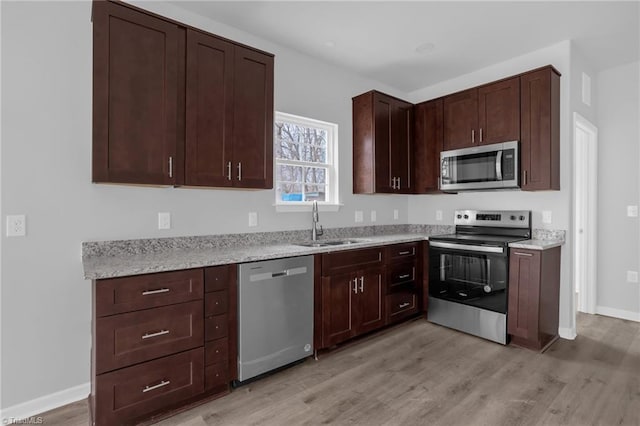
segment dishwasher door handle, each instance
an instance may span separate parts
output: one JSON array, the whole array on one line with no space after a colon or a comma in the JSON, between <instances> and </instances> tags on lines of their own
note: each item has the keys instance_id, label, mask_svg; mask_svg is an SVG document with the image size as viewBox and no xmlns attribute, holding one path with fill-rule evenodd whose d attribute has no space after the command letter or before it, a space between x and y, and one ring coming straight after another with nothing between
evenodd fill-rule
<instances>
[{"instance_id":1,"label":"dishwasher door handle","mask_svg":"<svg viewBox=\"0 0 640 426\"><path fill-rule=\"evenodd\" d=\"M249 281L254 282L259 281L263 281L281 277L287 277L296 275L307 274L309 269L306 267L296 267L274 272L264 272L252 274L249 277Z\"/></svg>"}]
</instances>

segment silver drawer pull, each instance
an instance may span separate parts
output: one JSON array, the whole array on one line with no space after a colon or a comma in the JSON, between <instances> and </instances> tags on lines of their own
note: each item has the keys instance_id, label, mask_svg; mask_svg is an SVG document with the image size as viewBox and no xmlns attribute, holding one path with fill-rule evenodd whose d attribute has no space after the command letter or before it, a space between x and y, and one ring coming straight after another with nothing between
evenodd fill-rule
<instances>
[{"instance_id":1,"label":"silver drawer pull","mask_svg":"<svg viewBox=\"0 0 640 426\"><path fill-rule=\"evenodd\" d=\"M408 306L411 304L408 302L404 303L403 303L399 305L399 308L403 308Z\"/></svg>"},{"instance_id":2,"label":"silver drawer pull","mask_svg":"<svg viewBox=\"0 0 640 426\"><path fill-rule=\"evenodd\" d=\"M169 292L171 290L168 288L159 288L161 289L149 290L143 291L142 294L143 296L157 294Z\"/></svg>"},{"instance_id":3,"label":"silver drawer pull","mask_svg":"<svg viewBox=\"0 0 640 426\"><path fill-rule=\"evenodd\" d=\"M400 255L405 255L413 253L410 251L405 251L397 253Z\"/></svg>"},{"instance_id":4,"label":"silver drawer pull","mask_svg":"<svg viewBox=\"0 0 640 426\"><path fill-rule=\"evenodd\" d=\"M401 275L397 278L401 279L405 279L410 277L410 274L403 274L405 275Z\"/></svg>"},{"instance_id":5,"label":"silver drawer pull","mask_svg":"<svg viewBox=\"0 0 640 426\"><path fill-rule=\"evenodd\" d=\"M146 388L142 389L143 394L144 393L160 388L166 386L170 384L170 382L168 379L167 381L163 380L161 382L155 385L150 386L148 385L144 387Z\"/></svg>"},{"instance_id":6,"label":"silver drawer pull","mask_svg":"<svg viewBox=\"0 0 640 426\"><path fill-rule=\"evenodd\" d=\"M515 255L517 255L531 257L533 256L533 254L520 252L514 252Z\"/></svg>"},{"instance_id":7,"label":"silver drawer pull","mask_svg":"<svg viewBox=\"0 0 640 426\"><path fill-rule=\"evenodd\" d=\"M165 335L170 333L170 331L168 330L159 330L161 331L151 333L147 333L142 336L142 339L146 339L160 336Z\"/></svg>"}]
</instances>

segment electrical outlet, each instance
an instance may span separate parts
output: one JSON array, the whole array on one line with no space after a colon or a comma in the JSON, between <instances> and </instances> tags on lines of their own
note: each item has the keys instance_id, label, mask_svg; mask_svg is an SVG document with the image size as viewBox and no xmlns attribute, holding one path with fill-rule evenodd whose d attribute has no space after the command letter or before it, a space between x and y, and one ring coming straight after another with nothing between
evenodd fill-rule
<instances>
[{"instance_id":1,"label":"electrical outlet","mask_svg":"<svg viewBox=\"0 0 640 426\"><path fill-rule=\"evenodd\" d=\"M394 209L393 212L393 218L394 220L398 220L399 218L399 213L398 209Z\"/></svg>"},{"instance_id":2,"label":"electrical outlet","mask_svg":"<svg viewBox=\"0 0 640 426\"><path fill-rule=\"evenodd\" d=\"M376 222L377 220L377 214L376 210L372 210L370 214L371 223L372 222Z\"/></svg>"},{"instance_id":3,"label":"electrical outlet","mask_svg":"<svg viewBox=\"0 0 640 426\"><path fill-rule=\"evenodd\" d=\"M26 236L26 219L25 215L7 215L6 220L6 237L22 236Z\"/></svg>"},{"instance_id":4,"label":"electrical outlet","mask_svg":"<svg viewBox=\"0 0 640 426\"><path fill-rule=\"evenodd\" d=\"M356 210L355 213L355 221L356 223L363 222L363 213L362 211Z\"/></svg>"},{"instance_id":5,"label":"electrical outlet","mask_svg":"<svg viewBox=\"0 0 640 426\"><path fill-rule=\"evenodd\" d=\"M638 272L636 271L627 271L627 281L631 283L638 283Z\"/></svg>"},{"instance_id":6,"label":"electrical outlet","mask_svg":"<svg viewBox=\"0 0 640 426\"><path fill-rule=\"evenodd\" d=\"M552 212L550 211L542 211L542 222L545 224L551 224L552 222Z\"/></svg>"},{"instance_id":7,"label":"electrical outlet","mask_svg":"<svg viewBox=\"0 0 640 426\"><path fill-rule=\"evenodd\" d=\"M171 216L170 212L161 212L159 213L158 214L158 229L170 229L171 227Z\"/></svg>"},{"instance_id":8,"label":"electrical outlet","mask_svg":"<svg viewBox=\"0 0 640 426\"><path fill-rule=\"evenodd\" d=\"M638 206L636 205L630 205L628 206L627 207L627 216L630 217L638 217Z\"/></svg>"},{"instance_id":9,"label":"electrical outlet","mask_svg":"<svg viewBox=\"0 0 640 426\"><path fill-rule=\"evenodd\" d=\"M258 225L258 213L256 212L249 212L248 219L248 226L251 227L257 227Z\"/></svg>"},{"instance_id":10,"label":"electrical outlet","mask_svg":"<svg viewBox=\"0 0 640 426\"><path fill-rule=\"evenodd\" d=\"M436 210L436 221L442 221L443 219L443 214L442 210Z\"/></svg>"}]
</instances>

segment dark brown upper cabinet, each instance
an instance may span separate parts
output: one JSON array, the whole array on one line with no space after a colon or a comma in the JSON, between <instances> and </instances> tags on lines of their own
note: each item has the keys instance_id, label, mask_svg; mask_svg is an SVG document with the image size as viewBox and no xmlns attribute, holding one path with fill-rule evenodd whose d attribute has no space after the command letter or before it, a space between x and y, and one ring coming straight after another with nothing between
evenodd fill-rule
<instances>
[{"instance_id":1,"label":"dark brown upper cabinet","mask_svg":"<svg viewBox=\"0 0 640 426\"><path fill-rule=\"evenodd\" d=\"M93 4L94 49L93 89L93 182L131 183L171 185L177 183L177 140L179 131L177 122L180 73L179 59L184 49L184 35L177 25L113 3L98 1Z\"/></svg>"},{"instance_id":2,"label":"dark brown upper cabinet","mask_svg":"<svg viewBox=\"0 0 640 426\"><path fill-rule=\"evenodd\" d=\"M273 101L273 55L255 50L120 3L95 1L93 14L94 30L94 105L93 182L255 188L272 188Z\"/></svg>"},{"instance_id":3,"label":"dark brown upper cabinet","mask_svg":"<svg viewBox=\"0 0 640 426\"><path fill-rule=\"evenodd\" d=\"M521 190L560 190L560 184L560 80L560 73L550 66L521 75L521 103L520 110L522 127L521 150Z\"/></svg>"},{"instance_id":4,"label":"dark brown upper cabinet","mask_svg":"<svg viewBox=\"0 0 640 426\"><path fill-rule=\"evenodd\" d=\"M443 149L443 99L441 98L415 105L414 110L414 171L415 175L414 180L414 185L415 193L433 193L439 191L440 153Z\"/></svg>"},{"instance_id":5,"label":"dark brown upper cabinet","mask_svg":"<svg viewBox=\"0 0 640 426\"><path fill-rule=\"evenodd\" d=\"M511 78L450 95L444 98L444 151L477 145L520 140L520 81L518 77Z\"/></svg>"},{"instance_id":6,"label":"dark brown upper cabinet","mask_svg":"<svg viewBox=\"0 0 640 426\"><path fill-rule=\"evenodd\" d=\"M413 105L409 103L376 91L371 91L353 98L353 192L362 194L381 193L409 193L413 192L412 159Z\"/></svg>"}]
</instances>

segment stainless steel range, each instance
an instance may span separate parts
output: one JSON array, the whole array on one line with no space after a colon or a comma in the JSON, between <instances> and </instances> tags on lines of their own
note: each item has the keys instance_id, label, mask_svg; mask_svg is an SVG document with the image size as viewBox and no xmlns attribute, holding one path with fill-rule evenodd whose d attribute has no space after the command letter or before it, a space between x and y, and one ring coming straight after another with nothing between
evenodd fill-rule
<instances>
[{"instance_id":1,"label":"stainless steel range","mask_svg":"<svg viewBox=\"0 0 640 426\"><path fill-rule=\"evenodd\" d=\"M531 238L531 211L487 211L462 210L456 211L454 221L456 234L429 237L429 301L427 317L429 321L459 330L503 344L507 343L507 318L508 288L507 283L509 274L508 243Z\"/></svg>"}]
</instances>

